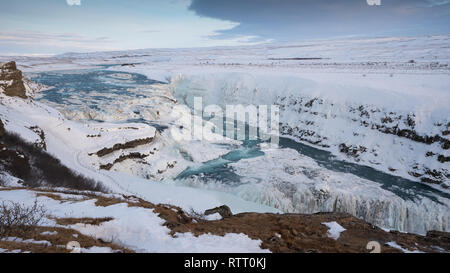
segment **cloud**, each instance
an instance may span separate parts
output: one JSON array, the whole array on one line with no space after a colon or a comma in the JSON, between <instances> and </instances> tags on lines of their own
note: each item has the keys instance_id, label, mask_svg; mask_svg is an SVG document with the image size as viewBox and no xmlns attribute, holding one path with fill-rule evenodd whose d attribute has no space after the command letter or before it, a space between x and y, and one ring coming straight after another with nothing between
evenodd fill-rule
<instances>
[{"instance_id":1,"label":"cloud","mask_svg":"<svg viewBox=\"0 0 450 273\"><path fill-rule=\"evenodd\" d=\"M426 0L427 4L426 6L429 7L439 6L443 5L450 4L450 0Z\"/></svg>"},{"instance_id":2,"label":"cloud","mask_svg":"<svg viewBox=\"0 0 450 273\"><path fill-rule=\"evenodd\" d=\"M66 0L67 4L71 6L77 5L78 6L82 5L81 4L81 0Z\"/></svg>"},{"instance_id":3,"label":"cloud","mask_svg":"<svg viewBox=\"0 0 450 273\"><path fill-rule=\"evenodd\" d=\"M237 35L253 35L265 38L272 38L281 41L309 38L316 38L355 35L363 36L392 35L415 35L443 33L448 33L448 23L450 23L450 0L381 0L381 6L369 6L366 0L349 0L343 1L327 0L197 0L193 0L189 8L200 16L235 22L240 24L232 30L221 31L222 38Z\"/></svg>"},{"instance_id":4,"label":"cloud","mask_svg":"<svg viewBox=\"0 0 450 273\"><path fill-rule=\"evenodd\" d=\"M111 43L114 42L111 38L102 36L103 37L97 37L91 38L71 33L48 33L24 31L6 32L0 30L0 45L19 46L35 46L37 47L50 46L54 48L60 48L74 50L112 50L117 48L111 48Z\"/></svg>"}]
</instances>

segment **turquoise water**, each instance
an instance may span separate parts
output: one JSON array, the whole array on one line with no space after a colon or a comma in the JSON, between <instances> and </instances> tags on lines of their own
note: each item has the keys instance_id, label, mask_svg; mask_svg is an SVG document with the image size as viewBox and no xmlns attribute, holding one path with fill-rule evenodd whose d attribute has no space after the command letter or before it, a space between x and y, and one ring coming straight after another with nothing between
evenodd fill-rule
<instances>
[{"instance_id":1,"label":"turquoise water","mask_svg":"<svg viewBox=\"0 0 450 273\"><path fill-rule=\"evenodd\" d=\"M381 172L373 168L339 160L329 152L325 151L300 143L294 141L290 139L281 137L279 145L280 148L290 148L295 150L302 154L315 160L320 166L333 171L345 173L350 173L362 178L379 183L382 188L391 192L404 199L414 200L419 197L425 196L434 201L440 203L435 196L439 196L450 199L450 194L438 190L425 184L416 182L400 177ZM199 167L189 168L179 175L176 179L184 179L190 176L197 176L201 175L201 180L206 181L209 179L214 179L230 185L234 185L239 184L240 176L234 173L232 168L227 165L229 164L247 158L257 157L265 154L256 147L249 147L245 144L240 149L231 152L217 159L205 163Z\"/></svg>"},{"instance_id":2,"label":"turquoise water","mask_svg":"<svg viewBox=\"0 0 450 273\"><path fill-rule=\"evenodd\" d=\"M117 72L105 70L75 70L71 71L45 72L31 75L31 79L36 82L53 87L43 93L39 100L65 105L85 106L95 110L99 110L99 105L106 102L115 100L117 96L127 96L133 98L146 98L145 94L135 91L159 82L138 74Z\"/></svg>"}]
</instances>

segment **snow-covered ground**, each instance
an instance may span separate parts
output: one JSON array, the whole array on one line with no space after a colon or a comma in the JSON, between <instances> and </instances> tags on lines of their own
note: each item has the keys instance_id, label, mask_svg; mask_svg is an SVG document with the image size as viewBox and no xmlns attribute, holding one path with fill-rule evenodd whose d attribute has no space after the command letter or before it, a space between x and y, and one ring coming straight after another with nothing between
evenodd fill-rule
<instances>
[{"instance_id":1,"label":"snow-covered ground","mask_svg":"<svg viewBox=\"0 0 450 273\"><path fill-rule=\"evenodd\" d=\"M169 151L163 149L159 152L158 148L165 145L158 134L154 128L146 124L126 123L117 124L92 122L82 123L68 120L57 111L43 104L30 99L23 99L10 97L0 94L0 118L3 122L7 131L16 133L29 142L34 143L41 141L40 136L29 128L36 126L40 128L45 132L45 139L47 151L59 159L67 166L86 176L101 181L111 192L135 195L153 203L166 203L179 206L187 210L191 208L201 211L225 204L229 205L236 212L254 211L259 212L277 212L274 208L243 200L230 194L175 186L141 178L135 175L130 175L123 172L100 170L99 167L105 160L94 154L104 148L114 147L117 143L122 144L130 141L154 137L153 142L149 144L158 147L156 150L150 149L147 144L138 146L141 152L151 150L158 156L155 168L165 164L167 169L167 163L173 161L177 150L172 147L168 147ZM130 149L122 149L114 152L128 153ZM101 137L90 137L100 133ZM189 165L184 165L180 172ZM178 158L183 159L178 153ZM161 175L163 170L159 169ZM127 163L132 165L132 161Z\"/></svg>"},{"instance_id":2,"label":"snow-covered ground","mask_svg":"<svg viewBox=\"0 0 450 273\"><path fill-rule=\"evenodd\" d=\"M153 210L140 207L129 207L126 203L122 203L106 207L96 206L96 199L62 202L43 196L38 196L39 192L24 190L6 190L0 192L0 200L18 202L26 206L32 206L35 201L45 206L48 215L44 222L45 226L58 227L58 224L52 219L57 218L113 218L113 220L97 225L81 224L79 223L67 226L84 234L108 242L114 243L138 252L164 253L197 252L203 253L224 252L232 253L253 252L271 252L260 248L261 241L251 239L243 234L228 234L224 236L218 236L207 234L196 237L190 233L176 234L176 238L169 235L170 231L167 227L163 225L164 221ZM81 249L81 252L104 252L106 249ZM36 242L28 240L23 242L35 244L49 244L49 242ZM69 194L58 194L63 198L74 198Z\"/></svg>"},{"instance_id":3,"label":"snow-covered ground","mask_svg":"<svg viewBox=\"0 0 450 273\"><path fill-rule=\"evenodd\" d=\"M21 68L27 72L76 68L91 68L96 65L107 65L109 70L140 73L152 79L170 83L167 87L173 96L184 103L192 103L192 96L202 96L205 104L277 104L282 107L281 118L283 135L328 149L344 160L349 160L416 181L425 181L450 186L448 168L448 146L450 86L449 73L450 50L447 45L450 38L446 36L417 37L305 41L292 44L273 44L243 47L189 49L159 49L81 54L65 54L46 59L22 57L18 59ZM79 109L76 115L106 118L120 114L118 108L105 106L101 114ZM128 101L128 106L146 102Z\"/></svg>"},{"instance_id":4,"label":"snow-covered ground","mask_svg":"<svg viewBox=\"0 0 450 273\"><path fill-rule=\"evenodd\" d=\"M17 132L31 141L38 140L36 134L25 128L37 125L46 132L48 150L69 166L108 185L111 190L122 193L135 194L147 200L204 209L225 203L235 211L262 211L311 212L337 210L347 212L383 227L421 233L431 229L449 230L449 198L437 194L433 199L425 196L409 200L385 189L378 183L349 174L331 171L319 166L310 158L289 149L262 149L264 156L241 160L229 165L242 179L243 185L232 187L195 179L182 182L194 187L180 187L180 183L171 181L186 168L197 166L231 152L239 144L229 139L225 143L211 142L175 141L169 130L157 131L154 126L137 122L123 124L124 120L140 118L169 126L178 126L171 117L175 105L192 106L193 96L201 96L205 105L216 104L222 106L233 104L279 105L282 136L331 152L340 160L371 167L379 171L409 179L408 183L427 183L444 193L449 193L450 179L448 157L450 102L450 37L446 36L358 39L323 41L308 41L282 45L270 44L247 47L184 49L155 49L120 52L104 52L85 54L67 54L46 58L17 57L19 68L31 76L44 71L103 68L112 71L141 74L163 83L152 84L139 91L129 90L139 95L154 94L147 98L117 96L93 109L73 106L87 97L94 99L101 93L73 94L68 104L45 102L61 112L40 103L2 97L0 115L8 130ZM151 137L153 141L132 148L115 150L104 156L94 155L102 149ZM116 73L115 78L127 80L130 74ZM98 169L113 163L110 171ZM146 158L136 158L137 152ZM93 119L108 122L97 123Z\"/></svg>"}]
</instances>

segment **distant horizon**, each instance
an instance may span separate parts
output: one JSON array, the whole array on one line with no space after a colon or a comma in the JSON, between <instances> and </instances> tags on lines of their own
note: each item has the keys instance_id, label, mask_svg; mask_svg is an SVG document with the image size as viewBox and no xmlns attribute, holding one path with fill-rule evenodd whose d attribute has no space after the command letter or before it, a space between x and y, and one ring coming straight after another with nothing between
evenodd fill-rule
<instances>
[{"instance_id":1,"label":"distant horizon","mask_svg":"<svg viewBox=\"0 0 450 273\"><path fill-rule=\"evenodd\" d=\"M414 38L437 37L447 36L450 37L450 34L439 34L435 35L416 35L394 36L369 36L347 37L335 37L325 38L305 39L293 41L285 42L270 42L251 45L243 45L221 46L211 46L189 47L160 47L136 48L132 49L110 50L88 51L85 52L81 51L71 51L59 53L48 54L42 53L26 53L16 54L12 53L6 54L0 53L0 57L18 57L43 58L47 57L49 58L62 55L71 54L92 54L101 53L124 52L129 52L145 50L179 50L188 49L196 50L194 49L223 48L250 47L269 45L283 45L296 44L304 42L313 41L335 41L342 40L340 41L351 40L361 40L380 39L397 38L401 39Z\"/></svg>"},{"instance_id":2,"label":"distant horizon","mask_svg":"<svg viewBox=\"0 0 450 273\"><path fill-rule=\"evenodd\" d=\"M22 0L9 1L0 0L1 9L0 14L0 56L52 56L72 52L80 53L152 49L198 48L215 47L242 46L272 43L292 43L309 40L394 37L413 37L443 35L450 35L450 0L350 0L337 2L333 0L201 0L172 0L168 1L152 0L147 1L131 0L44 0L40 1ZM379 1L380 5L368 5Z\"/></svg>"}]
</instances>

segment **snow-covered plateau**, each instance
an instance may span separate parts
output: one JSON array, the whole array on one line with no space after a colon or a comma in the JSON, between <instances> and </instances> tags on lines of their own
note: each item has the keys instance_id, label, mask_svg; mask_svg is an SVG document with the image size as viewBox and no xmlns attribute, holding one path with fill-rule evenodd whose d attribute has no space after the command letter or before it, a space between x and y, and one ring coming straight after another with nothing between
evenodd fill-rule
<instances>
[{"instance_id":1,"label":"snow-covered plateau","mask_svg":"<svg viewBox=\"0 0 450 273\"><path fill-rule=\"evenodd\" d=\"M298 213L345 212L383 228L423 234L431 230L450 231L450 175L449 171L450 145L450 57L449 36L386 38L306 41L288 44L265 44L257 46L185 49L153 49L118 52L73 53L43 58L21 56L14 58L19 67L33 82L25 81L28 99L0 95L0 117L6 129L33 143L45 141L47 151L74 170L101 182L114 193L135 195L149 202L171 204L187 209L203 210L225 204L235 212L294 212ZM192 109L194 97L202 97L204 105L278 105L280 109L280 147L270 147L263 143L251 145L230 139L211 141L177 141L171 129L176 128L191 132L190 116L179 119L181 108ZM12 58L0 57L1 62Z\"/></svg>"}]
</instances>

